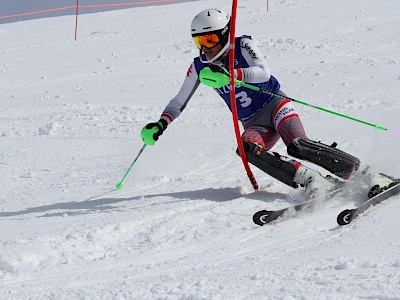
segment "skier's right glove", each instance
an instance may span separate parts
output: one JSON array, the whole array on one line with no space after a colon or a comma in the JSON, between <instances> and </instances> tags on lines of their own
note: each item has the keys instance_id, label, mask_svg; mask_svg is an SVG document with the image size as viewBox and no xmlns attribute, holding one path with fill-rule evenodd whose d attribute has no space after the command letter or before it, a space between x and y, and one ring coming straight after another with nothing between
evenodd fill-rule
<instances>
[{"instance_id":1,"label":"skier's right glove","mask_svg":"<svg viewBox=\"0 0 400 300\"><path fill-rule=\"evenodd\" d=\"M150 145L154 145L156 141L157 141L159 137L164 131L167 128L168 124L164 119L160 119L159 121L154 123L150 123L143 127L141 133L141 137L145 144Z\"/></svg>"}]
</instances>

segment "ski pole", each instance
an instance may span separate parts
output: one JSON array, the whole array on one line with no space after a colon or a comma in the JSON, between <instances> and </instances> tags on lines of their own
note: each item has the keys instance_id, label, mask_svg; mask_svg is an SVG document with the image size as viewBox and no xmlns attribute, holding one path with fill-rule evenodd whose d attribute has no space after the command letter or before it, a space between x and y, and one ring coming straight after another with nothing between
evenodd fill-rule
<instances>
[{"instance_id":1,"label":"ski pole","mask_svg":"<svg viewBox=\"0 0 400 300\"><path fill-rule=\"evenodd\" d=\"M133 166L140 156L144 150L146 148L147 144L144 144L140 150L138 154L132 163L123 177L116 185L116 189L120 190L121 188L122 190L122 183L126 177L129 173Z\"/></svg>"},{"instance_id":2,"label":"ski pole","mask_svg":"<svg viewBox=\"0 0 400 300\"><path fill-rule=\"evenodd\" d=\"M307 106L329 113L361 123L370 126L374 127L376 129L383 130L387 130L387 129L378 124L374 124L346 115L321 107L317 106L298 100L285 96L274 93L252 85L246 83L235 79L235 84L244 87L257 91L271 95L287 99L300 104ZM212 71L207 67L200 70L200 78L201 82L205 84L214 88L220 88L225 85L229 83L229 78L226 77L226 79L221 76L221 73L217 73Z\"/></svg>"},{"instance_id":3,"label":"ski pole","mask_svg":"<svg viewBox=\"0 0 400 300\"><path fill-rule=\"evenodd\" d=\"M285 96L274 93L254 86L247 84L243 82L240 81L236 83L238 84L249 89L260 91L260 92L276 96L287 99L300 104L320 110L328 113L355 121L366 125L374 127L376 129L382 130L386 130L388 129L383 127L378 124L374 124L346 115L321 107L313 105L309 103L298 100Z\"/></svg>"}]
</instances>

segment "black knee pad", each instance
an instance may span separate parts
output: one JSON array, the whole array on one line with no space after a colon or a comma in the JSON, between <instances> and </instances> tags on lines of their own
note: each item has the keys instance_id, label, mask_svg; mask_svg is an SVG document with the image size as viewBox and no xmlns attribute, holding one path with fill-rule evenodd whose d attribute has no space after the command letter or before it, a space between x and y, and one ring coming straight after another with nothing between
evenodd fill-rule
<instances>
[{"instance_id":1,"label":"black knee pad","mask_svg":"<svg viewBox=\"0 0 400 300\"><path fill-rule=\"evenodd\" d=\"M297 170L294 164L288 161L288 159L279 155L278 153L272 153L252 143L244 142L243 144L248 162L259 168L261 170L278 180L292 187L297 188L298 186L293 181L294 176ZM236 153L240 156L238 149Z\"/></svg>"},{"instance_id":2,"label":"black knee pad","mask_svg":"<svg viewBox=\"0 0 400 300\"><path fill-rule=\"evenodd\" d=\"M288 146L287 151L289 155L297 158L306 160L322 167L334 174L344 179L348 179L354 171L358 169L361 161L359 159L344 152L336 148L337 144L335 143L330 146L320 142L316 142L311 140L298 138L293 140Z\"/></svg>"}]
</instances>

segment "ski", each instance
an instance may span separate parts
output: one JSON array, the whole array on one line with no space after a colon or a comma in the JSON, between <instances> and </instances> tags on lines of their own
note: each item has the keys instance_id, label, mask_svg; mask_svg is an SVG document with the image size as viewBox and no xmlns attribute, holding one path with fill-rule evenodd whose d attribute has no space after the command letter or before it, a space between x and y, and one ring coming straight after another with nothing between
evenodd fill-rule
<instances>
[{"instance_id":1,"label":"ski","mask_svg":"<svg viewBox=\"0 0 400 300\"><path fill-rule=\"evenodd\" d=\"M400 193L400 179L396 179L393 183L390 184L387 188L383 190L379 188L379 186L372 188L368 195L370 198L359 206L355 208L351 209L347 209L343 211L338 215L337 219L337 223L342 226L350 224L356 217L364 212L369 208L395 195Z\"/></svg>"},{"instance_id":2,"label":"ski","mask_svg":"<svg viewBox=\"0 0 400 300\"><path fill-rule=\"evenodd\" d=\"M311 200L297 205L293 205L279 210L261 210L257 212L253 215L253 222L258 225L262 226L271 222L275 220L286 213L286 212L293 211L299 211L303 210L306 206L311 205L313 201Z\"/></svg>"},{"instance_id":3,"label":"ski","mask_svg":"<svg viewBox=\"0 0 400 300\"><path fill-rule=\"evenodd\" d=\"M282 209L276 210L261 210L257 212L253 215L253 222L258 225L262 226L271 222L277 219L285 214L292 211L295 212L301 211L313 207L315 203L321 200L325 201L332 198L335 195L345 189L342 187L330 192L321 198L321 197L314 198L296 205L292 205L288 207Z\"/></svg>"}]
</instances>

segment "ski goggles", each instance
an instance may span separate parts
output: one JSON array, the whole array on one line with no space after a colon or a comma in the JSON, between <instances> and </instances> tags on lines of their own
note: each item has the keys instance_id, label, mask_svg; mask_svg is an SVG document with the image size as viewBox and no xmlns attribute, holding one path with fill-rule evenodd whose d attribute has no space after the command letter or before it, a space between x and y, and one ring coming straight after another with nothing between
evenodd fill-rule
<instances>
[{"instance_id":1,"label":"ski goggles","mask_svg":"<svg viewBox=\"0 0 400 300\"><path fill-rule=\"evenodd\" d=\"M202 46L203 46L207 48L211 48L215 47L219 42L220 44L220 39L218 35L215 33L211 34L207 34L205 35L195 36L193 38L193 40L199 50L200 48L201 50Z\"/></svg>"}]
</instances>

